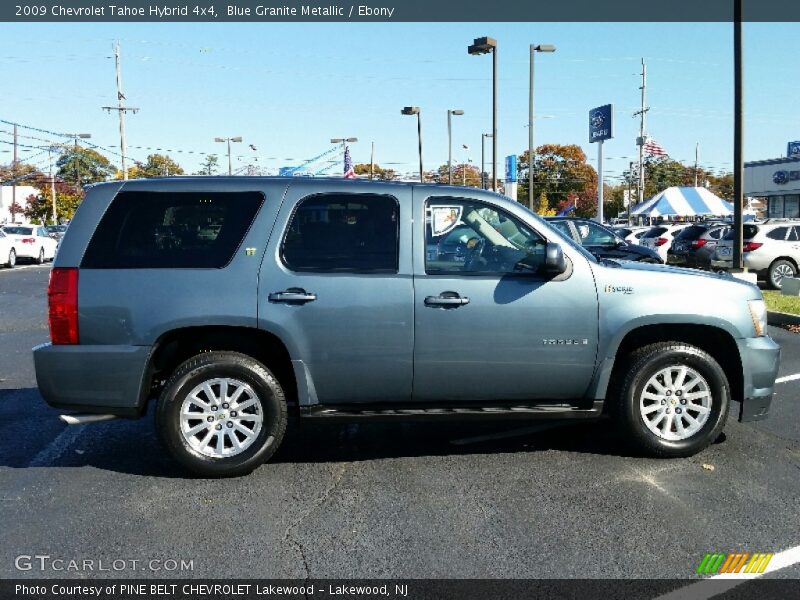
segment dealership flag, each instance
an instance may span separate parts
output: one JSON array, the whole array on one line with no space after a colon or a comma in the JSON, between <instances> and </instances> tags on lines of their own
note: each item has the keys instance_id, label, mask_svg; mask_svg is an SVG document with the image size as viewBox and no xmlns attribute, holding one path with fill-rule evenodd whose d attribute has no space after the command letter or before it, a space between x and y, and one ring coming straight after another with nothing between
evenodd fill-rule
<instances>
[{"instance_id":1,"label":"dealership flag","mask_svg":"<svg viewBox=\"0 0 800 600\"><path fill-rule=\"evenodd\" d=\"M355 174L353 165L349 149L349 147L346 147L344 157L344 171L343 178L355 178Z\"/></svg>"},{"instance_id":2,"label":"dealership flag","mask_svg":"<svg viewBox=\"0 0 800 600\"><path fill-rule=\"evenodd\" d=\"M643 146L643 151L647 154L654 156L660 156L658 157L668 156L668 154L663 147L659 145L656 141L652 139L648 139Z\"/></svg>"}]
</instances>

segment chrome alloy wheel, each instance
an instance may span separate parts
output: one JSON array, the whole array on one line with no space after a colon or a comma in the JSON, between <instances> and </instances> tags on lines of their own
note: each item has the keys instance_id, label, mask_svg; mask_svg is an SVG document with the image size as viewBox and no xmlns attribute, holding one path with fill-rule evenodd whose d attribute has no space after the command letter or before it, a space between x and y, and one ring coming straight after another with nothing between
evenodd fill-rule
<instances>
[{"instance_id":1,"label":"chrome alloy wheel","mask_svg":"<svg viewBox=\"0 0 800 600\"><path fill-rule=\"evenodd\" d=\"M661 438L670 441L676 441L688 439L700 430L708 420L711 411L712 397L709 385L703 376L694 369L685 365L673 365L657 372L646 383L640 397L640 413L645 424L650 431Z\"/></svg>"},{"instance_id":2,"label":"chrome alloy wheel","mask_svg":"<svg viewBox=\"0 0 800 600\"><path fill-rule=\"evenodd\" d=\"M206 456L214 458L224 458L237 455L246 450L257 438L261 430L263 419L263 410L261 401L250 385L239 380L228 378L214 378L200 384L190 391L182 403L180 417L180 428L185 441L196 451Z\"/></svg>"},{"instance_id":3,"label":"chrome alloy wheel","mask_svg":"<svg viewBox=\"0 0 800 600\"><path fill-rule=\"evenodd\" d=\"M785 263L781 263L776 266L773 270L772 279L773 284L777 287L780 288L782 284L782 280L785 278L790 278L795 276L794 269L790 265Z\"/></svg>"}]
</instances>

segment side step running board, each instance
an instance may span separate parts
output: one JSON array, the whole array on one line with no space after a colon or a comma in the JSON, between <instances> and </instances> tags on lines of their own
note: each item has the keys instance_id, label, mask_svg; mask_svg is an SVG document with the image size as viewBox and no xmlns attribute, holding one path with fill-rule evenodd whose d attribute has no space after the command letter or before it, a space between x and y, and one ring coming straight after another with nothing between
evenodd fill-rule
<instances>
[{"instance_id":1,"label":"side step running board","mask_svg":"<svg viewBox=\"0 0 800 600\"><path fill-rule=\"evenodd\" d=\"M516 404L485 406L440 406L392 407L348 405L344 406L322 405L300 408L300 416L306 418L337 420L358 420L362 419L383 420L481 419L495 418L502 419L524 418L531 419L591 419L600 417L602 413L602 401L595 401L591 408L582 408L566 404Z\"/></svg>"}]
</instances>

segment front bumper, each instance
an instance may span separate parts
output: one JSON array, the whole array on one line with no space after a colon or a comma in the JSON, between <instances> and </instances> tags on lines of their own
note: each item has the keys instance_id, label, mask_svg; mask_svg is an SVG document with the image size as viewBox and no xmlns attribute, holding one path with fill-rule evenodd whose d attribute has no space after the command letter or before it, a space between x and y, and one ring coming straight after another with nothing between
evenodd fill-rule
<instances>
[{"instance_id":1,"label":"front bumper","mask_svg":"<svg viewBox=\"0 0 800 600\"><path fill-rule=\"evenodd\" d=\"M743 397L739 399L741 403L739 421L754 421L764 419L768 416L776 379L780 363L780 346L768 336L754 338L738 339L737 343L742 364L743 374Z\"/></svg>"},{"instance_id":2,"label":"front bumper","mask_svg":"<svg viewBox=\"0 0 800 600\"><path fill-rule=\"evenodd\" d=\"M151 350L150 346L132 346L54 345L47 343L33 348L33 355L37 382L40 393L49 405L57 408L92 413L112 414L127 417L140 416L147 398L142 388Z\"/></svg>"}]
</instances>

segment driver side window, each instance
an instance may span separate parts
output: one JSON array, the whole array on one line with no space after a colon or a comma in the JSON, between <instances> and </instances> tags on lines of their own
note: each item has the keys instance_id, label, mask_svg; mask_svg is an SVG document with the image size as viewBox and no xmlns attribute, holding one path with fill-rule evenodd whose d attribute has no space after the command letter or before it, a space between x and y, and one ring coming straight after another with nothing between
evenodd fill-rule
<instances>
[{"instance_id":1,"label":"driver side window","mask_svg":"<svg viewBox=\"0 0 800 600\"><path fill-rule=\"evenodd\" d=\"M492 206L469 199L449 197L435 197L429 199L426 206L425 230L426 242L426 274L452 273L475 274L494 274L538 272L544 264L546 240L518 219Z\"/></svg>"}]
</instances>

